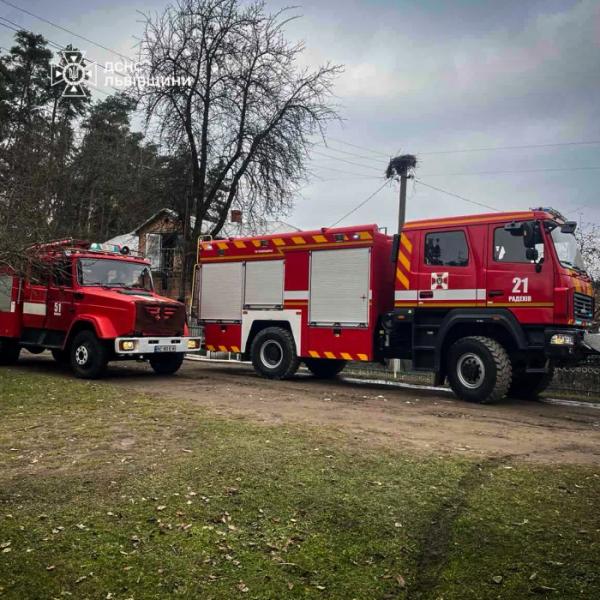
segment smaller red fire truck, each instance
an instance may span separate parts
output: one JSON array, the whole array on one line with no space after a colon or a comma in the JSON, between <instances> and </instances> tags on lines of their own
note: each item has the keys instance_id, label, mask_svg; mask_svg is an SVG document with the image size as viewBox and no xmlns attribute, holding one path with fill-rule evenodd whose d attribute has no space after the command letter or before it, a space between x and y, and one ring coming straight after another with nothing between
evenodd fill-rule
<instances>
[{"instance_id":1,"label":"smaller red fire truck","mask_svg":"<svg viewBox=\"0 0 600 600\"><path fill-rule=\"evenodd\" d=\"M199 351L202 338L188 337L185 305L154 293L149 261L131 254L127 248L112 247L69 239L33 246L27 250L27 269L23 275L5 268L0 271L0 365L15 364L23 347L34 354L50 349L56 361L70 365L75 375L81 378L97 378L102 375L109 361L130 359L147 360L157 374L169 375L179 371L185 353Z\"/></svg>"},{"instance_id":2,"label":"smaller red fire truck","mask_svg":"<svg viewBox=\"0 0 600 600\"><path fill-rule=\"evenodd\" d=\"M434 372L437 385L447 381L461 399L478 402L496 401L505 396L532 398L550 383L555 365L577 364L600 349L599 335L590 333L595 308L592 283L585 271L574 234L576 225L549 208L526 211L477 215L419 221L405 224L400 235L386 235L375 224L244 238L200 241L192 307L203 325L207 350L236 352L250 358L260 375L277 379L291 377L302 361L317 377L333 377L350 361L381 361L395 358L412 360L414 369Z\"/></svg>"}]
</instances>

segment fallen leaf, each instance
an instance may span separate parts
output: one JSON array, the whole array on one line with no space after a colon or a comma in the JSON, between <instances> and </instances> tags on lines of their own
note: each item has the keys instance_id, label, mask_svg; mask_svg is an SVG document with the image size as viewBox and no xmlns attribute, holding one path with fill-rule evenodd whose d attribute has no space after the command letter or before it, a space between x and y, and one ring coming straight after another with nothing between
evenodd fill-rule
<instances>
[{"instance_id":1,"label":"fallen leaf","mask_svg":"<svg viewBox=\"0 0 600 600\"><path fill-rule=\"evenodd\" d=\"M492 577L492 581L497 584L501 584L503 580L503 577L499 575Z\"/></svg>"}]
</instances>

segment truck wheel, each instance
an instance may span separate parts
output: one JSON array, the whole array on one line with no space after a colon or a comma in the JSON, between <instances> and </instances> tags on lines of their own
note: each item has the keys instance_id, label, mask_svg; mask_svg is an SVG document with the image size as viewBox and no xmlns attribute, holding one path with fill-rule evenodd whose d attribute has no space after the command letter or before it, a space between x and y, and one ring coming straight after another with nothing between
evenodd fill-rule
<instances>
[{"instance_id":1,"label":"truck wheel","mask_svg":"<svg viewBox=\"0 0 600 600\"><path fill-rule=\"evenodd\" d=\"M159 375L171 375L176 373L182 365L184 358L184 353L174 353L172 354L166 354L158 356L154 356L150 357L149 362L155 373Z\"/></svg>"},{"instance_id":2,"label":"truck wheel","mask_svg":"<svg viewBox=\"0 0 600 600\"><path fill-rule=\"evenodd\" d=\"M101 377L105 371L108 360L108 356L107 349L96 336L92 331L83 331L78 334L74 338L70 348L70 363L75 376L79 378L90 379L95 379Z\"/></svg>"},{"instance_id":3,"label":"truck wheel","mask_svg":"<svg viewBox=\"0 0 600 600\"><path fill-rule=\"evenodd\" d=\"M4 366L11 365L15 364L18 360L20 354L21 348L19 344L15 341L10 339L4 338L5 339L0 338L0 365Z\"/></svg>"},{"instance_id":4,"label":"truck wheel","mask_svg":"<svg viewBox=\"0 0 600 600\"><path fill-rule=\"evenodd\" d=\"M550 384L554 375L554 368L551 366L547 373L514 373L511 384L508 391L508 397L516 399L529 400L535 400Z\"/></svg>"},{"instance_id":5,"label":"truck wheel","mask_svg":"<svg viewBox=\"0 0 600 600\"><path fill-rule=\"evenodd\" d=\"M69 353L64 350L52 349L51 353L53 357L56 362L62 365L69 365Z\"/></svg>"},{"instance_id":6,"label":"truck wheel","mask_svg":"<svg viewBox=\"0 0 600 600\"><path fill-rule=\"evenodd\" d=\"M448 362L448 377L451 388L458 397L468 402L489 403L499 401L506 395L511 381L512 373L512 366L508 355L504 347L493 339L481 336L461 338L450 347Z\"/></svg>"},{"instance_id":7,"label":"truck wheel","mask_svg":"<svg viewBox=\"0 0 600 600\"><path fill-rule=\"evenodd\" d=\"M292 377L298 369L300 362L296 352L295 342L290 332L280 327L269 327L259 332L253 340L250 352L254 369L262 376L272 379L286 379Z\"/></svg>"},{"instance_id":8,"label":"truck wheel","mask_svg":"<svg viewBox=\"0 0 600 600\"><path fill-rule=\"evenodd\" d=\"M315 377L323 379L333 378L341 372L347 364L347 360L327 359L304 358L304 362L307 367Z\"/></svg>"}]
</instances>

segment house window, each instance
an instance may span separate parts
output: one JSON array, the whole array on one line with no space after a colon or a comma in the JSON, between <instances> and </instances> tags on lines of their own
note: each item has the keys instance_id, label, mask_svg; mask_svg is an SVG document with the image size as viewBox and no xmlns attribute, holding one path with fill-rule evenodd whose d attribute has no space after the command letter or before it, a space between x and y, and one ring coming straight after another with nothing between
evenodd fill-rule
<instances>
[{"instance_id":1,"label":"house window","mask_svg":"<svg viewBox=\"0 0 600 600\"><path fill-rule=\"evenodd\" d=\"M146 236L146 242L145 255L150 260L151 268L153 271L161 269L162 238L162 234L152 233L148 233Z\"/></svg>"},{"instance_id":2,"label":"house window","mask_svg":"<svg viewBox=\"0 0 600 600\"><path fill-rule=\"evenodd\" d=\"M456 266L460 267L468 265L469 255L468 247L464 231L450 231L448 232L440 232L430 233L425 236L425 264L435 266Z\"/></svg>"}]
</instances>

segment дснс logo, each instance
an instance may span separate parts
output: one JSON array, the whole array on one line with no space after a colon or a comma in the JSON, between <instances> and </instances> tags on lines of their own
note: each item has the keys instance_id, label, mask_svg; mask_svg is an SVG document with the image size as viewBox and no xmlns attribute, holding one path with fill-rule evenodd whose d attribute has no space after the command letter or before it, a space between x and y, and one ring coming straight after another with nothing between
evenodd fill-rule
<instances>
[{"instance_id":1,"label":"\u0434\u0441\u043d\u0441 logo","mask_svg":"<svg viewBox=\"0 0 600 600\"><path fill-rule=\"evenodd\" d=\"M85 52L74 50L64 50L60 52L59 63L51 65L51 86L64 85L62 97L87 97L90 95L84 84L97 85L97 73L95 64L89 66L85 58Z\"/></svg>"}]
</instances>

